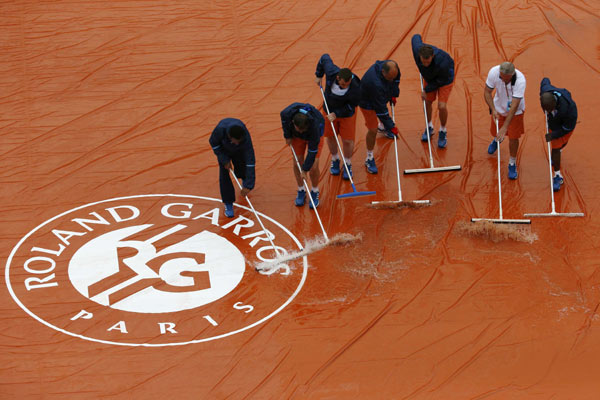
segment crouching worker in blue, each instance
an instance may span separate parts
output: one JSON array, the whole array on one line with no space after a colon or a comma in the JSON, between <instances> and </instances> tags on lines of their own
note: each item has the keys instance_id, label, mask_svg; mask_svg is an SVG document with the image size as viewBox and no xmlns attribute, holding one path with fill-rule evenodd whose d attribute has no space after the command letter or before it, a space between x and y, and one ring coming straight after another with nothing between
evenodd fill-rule
<instances>
[{"instance_id":1,"label":"crouching worker in blue","mask_svg":"<svg viewBox=\"0 0 600 400\"><path fill-rule=\"evenodd\" d=\"M233 204L235 200L235 191L229 171L233 167L236 177L242 179L242 188L240 195L244 197L254 188L255 182L255 156L250 134L243 122L237 119L231 118L225 118L219 122L213 131L209 139L209 142L218 160L219 166L219 180L221 196L223 202L225 206L225 215L230 218L234 217L234 213Z\"/></svg>"},{"instance_id":2,"label":"crouching worker in blue","mask_svg":"<svg viewBox=\"0 0 600 400\"><path fill-rule=\"evenodd\" d=\"M545 77L540 84L540 101L542 109L546 112L549 131L545 137L546 141L551 143L551 159L554 172L553 183L553 191L559 191L561 186L564 182L560 169L561 167L561 154L562 150L567 144L574 131L577 121L578 114L576 104L572 98L569 90L553 87L549 79Z\"/></svg>"},{"instance_id":3,"label":"crouching worker in blue","mask_svg":"<svg viewBox=\"0 0 600 400\"><path fill-rule=\"evenodd\" d=\"M298 187L297 196L295 202L296 206L303 206L306 200L306 192L303 185L303 180L308 181L307 174L310 176L311 188L310 194L315 206L319 206L319 191L318 187L319 173L319 154L323 144L322 137L324 130L324 119L320 112L313 106L309 104L297 103L293 103L280 112L283 134L287 145L291 146L295 153L301 166L302 171L299 171L295 160L293 160L293 168ZM309 208L313 208L312 204L309 200Z\"/></svg>"}]
</instances>

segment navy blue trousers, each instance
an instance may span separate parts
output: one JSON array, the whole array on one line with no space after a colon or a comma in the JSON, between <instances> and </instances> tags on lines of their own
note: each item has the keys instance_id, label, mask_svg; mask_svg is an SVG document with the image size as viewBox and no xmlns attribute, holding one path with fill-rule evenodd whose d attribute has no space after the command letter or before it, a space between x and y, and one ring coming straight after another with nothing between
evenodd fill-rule
<instances>
[{"instance_id":1,"label":"navy blue trousers","mask_svg":"<svg viewBox=\"0 0 600 400\"><path fill-rule=\"evenodd\" d=\"M222 201L225 203L231 203L235 202L235 190L230 172L223 165L219 164L219 182ZM234 172L238 179L245 179L246 171L246 164L242 154L238 155L233 155L231 158L231 162L233 166Z\"/></svg>"}]
</instances>

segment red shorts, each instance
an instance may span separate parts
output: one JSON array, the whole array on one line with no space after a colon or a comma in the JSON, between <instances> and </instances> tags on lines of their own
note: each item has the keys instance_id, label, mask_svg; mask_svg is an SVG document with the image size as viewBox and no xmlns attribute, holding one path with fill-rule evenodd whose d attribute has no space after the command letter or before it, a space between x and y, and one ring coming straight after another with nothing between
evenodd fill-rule
<instances>
[{"instance_id":1,"label":"red shorts","mask_svg":"<svg viewBox=\"0 0 600 400\"><path fill-rule=\"evenodd\" d=\"M551 140L551 148L554 149L561 149L566 146L571 136L574 131L572 131L567 134L559 138Z\"/></svg>"},{"instance_id":2,"label":"red shorts","mask_svg":"<svg viewBox=\"0 0 600 400\"><path fill-rule=\"evenodd\" d=\"M365 125L367 129L373 131L377 131L379 120L374 110L370 110L364 109L361 107L360 109L364 117L365 121Z\"/></svg>"},{"instance_id":3,"label":"red shorts","mask_svg":"<svg viewBox=\"0 0 600 400\"><path fill-rule=\"evenodd\" d=\"M447 85L439 87L437 90L430 92L426 92L426 99L428 102L432 102L436 100L436 97L438 97L438 102L447 103L454 84L454 82ZM428 85L424 79L424 86Z\"/></svg>"},{"instance_id":4,"label":"red shorts","mask_svg":"<svg viewBox=\"0 0 600 400\"><path fill-rule=\"evenodd\" d=\"M524 133L524 114L514 115L508 128L507 135L509 139L519 139ZM495 121L494 122L493 116L491 119L490 132L493 137L496 137L496 133L497 134ZM501 129L506 118L498 114L498 128Z\"/></svg>"},{"instance_id":5,"label":"red shorts","mask_svg":"<svg viewBox=\"0 0 600 400\"><path fill-rule=\"evenodd\" d=\"M308 145L308 141L298 138L294 137L291 144L299 160L300 164L302 164L304 160L305 152ZM315 158L318 159L319 155L320 155L324 140L320 140L319 142L317 154ZM314 165L312 166L317 165L316 160Z\"/></svg>"},{"instance_id":6,"label":"red shorts","mask_svg":"<svg viewBox=\"0 0 600 400\"><path fill-rule=\"evenodd\" d=\"M356 112L353 116L345 118L336 118L333 122L334 127L337 134L344 140L355 141L356 123ZM328 119L325 113L323 113L324 119L325 119L324 136L333 138L333 131L331 122Z\"/></svg>"}]
</instances>

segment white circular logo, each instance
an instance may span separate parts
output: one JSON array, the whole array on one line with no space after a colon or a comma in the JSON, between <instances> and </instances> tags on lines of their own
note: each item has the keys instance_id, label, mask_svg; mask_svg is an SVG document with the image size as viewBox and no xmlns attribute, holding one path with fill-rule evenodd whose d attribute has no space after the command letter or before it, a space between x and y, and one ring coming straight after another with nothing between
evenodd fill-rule
<instances>
[{"instance_id":1,"label":"white circular logo","mask_svg":"<svg viewBox=\"0 0 600 400\"><path fill-rule=\"evenodd\" d=\"M287 248L301 248L299 241L283 226L265 215L259 214L265 227L264 231L249 208L237 205L236 217L230 219L223 216L221 201L207 197L180 195L142 195L105 200L75 208L42 223L23 238L12 251L6 264L6 279L8 288L15 301L29 314L51 328L83 339L113 344L136 346L159 346L189 344L222 338L251 328L269 319L290 303L300 290L306 278L307 268L306 258L283 266L275 274L267 275L255 272L253 264L275 258L274 244L280 254Z\"/></svg>"}]
</instances>

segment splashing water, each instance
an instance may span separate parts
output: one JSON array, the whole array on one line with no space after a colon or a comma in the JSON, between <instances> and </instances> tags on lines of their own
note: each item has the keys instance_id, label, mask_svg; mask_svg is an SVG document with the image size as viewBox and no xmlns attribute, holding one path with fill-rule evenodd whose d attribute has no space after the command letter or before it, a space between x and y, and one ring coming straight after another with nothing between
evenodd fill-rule
<instances>
[{"instance_id":1,"label":"splashing water","mask_svg":"<svg viewBox=\"0 0 600 400\"><path fill-rule=\"evenodd\" d=\"M536 234L531 232L529 226L526 228L522 226L513 225L497 224L490 221L485 221L469 222L461 221L457 223L456 228L459 233L471 236L480 236L491 240L494 242L498 242L506 239L511 240L529 243L533 243L538 238Z\"/></svg>"},{"instance_id":2,"label":"splashing water","mask_svg":"<svg viewBox=\"0 0 600 400\"><path fill-rule=\"evenodd\" d=\"M374 204L368 204L367 207L374 209L394 209L411 208L416 209L429 206L432 204L429 202L424 202L402 201L403 202L397 201L381 201L383 202L378 202Z\"/></svg>"},{"instance_id":3,"label":"splashing water","mask_svg":"<svg viewBox=\"0 0 600 400\"><path fill-rule=\"evenodd\" d=\"M357 241L362 241L362 232L355 235L347 233L339 233L335 235L327 241L324 237L316 237L312 239L308 239L305 246L302 250L286 254L276 258L276 259L270 261L257 263L254 266L257 271L266 271L264 272L272 271L279 265L305 256L316 252L328 246L345 246Z\"/></svg>"}]
</instances>

